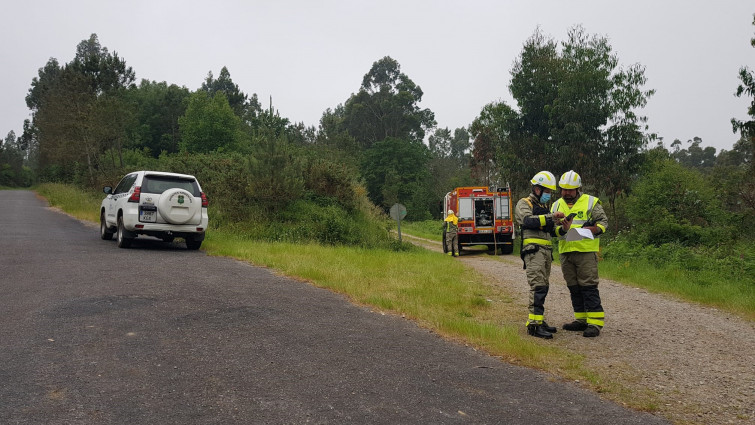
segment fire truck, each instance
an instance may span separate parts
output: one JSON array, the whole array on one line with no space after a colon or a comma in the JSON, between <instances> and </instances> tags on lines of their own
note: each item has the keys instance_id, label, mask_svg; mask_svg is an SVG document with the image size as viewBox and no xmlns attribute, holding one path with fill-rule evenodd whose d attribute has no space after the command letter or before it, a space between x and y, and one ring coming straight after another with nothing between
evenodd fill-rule
<instances>
[{"instance_id":1,"label":"fire truck","mask_svg":"<svg viewBox=\"0 0 755 425\"><path fill-rule=\"evenodd\" d=\"M445 220L449 210L453 210L458 218L458 236L459 250L475 245L485 245L495 254L499 248L502 254L511 254L513 250L513 241L515 237L512 206L511 191L510 187L458 187L445 195L443 212ZM444 241L444 252L448 252ZM442 240L445 241L445 229Z\"/></svg>"}]
</instances>

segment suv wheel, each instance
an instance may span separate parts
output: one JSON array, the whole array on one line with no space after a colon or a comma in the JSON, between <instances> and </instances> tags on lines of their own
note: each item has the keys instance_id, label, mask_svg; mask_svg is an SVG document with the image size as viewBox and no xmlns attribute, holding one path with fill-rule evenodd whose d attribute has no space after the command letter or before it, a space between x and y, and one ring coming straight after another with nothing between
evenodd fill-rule
<instances>
[{"instance_id":1,"label":"suv wheel","mask_svg":"<svg viewBox=\"0 0 755 425\"><path fill-rule=\"evenodd\" d=\"M105 220L105 214L106 213L102 212L100 218L100 227L101 239L106 240L111 240L113 236L113 232L109 230L109 229Z\"/></svg>"},{"instance_id":2,"label":"suv wheel","mask_svg":"<svg viewBox=\"0 0 755 425\"><path fill-rule=\"evenodd\" d=\"M198 250L200 247L203 241L201 240L196 240L188 238L185 241L186 245L189 250Z\"/></svg>"},{"instance_id":3,"label":"suv wheel","mask_svg":"<svg viewBox=\"0 0 755 425\"><path fill-rule=\"evenodd\" d=\"M118 218L117 235L117 246L120 248L130 248L133 239L125 236L126 229L125 231L123 223L123 219L120 215Z\"/></svg>"}]
</instances>

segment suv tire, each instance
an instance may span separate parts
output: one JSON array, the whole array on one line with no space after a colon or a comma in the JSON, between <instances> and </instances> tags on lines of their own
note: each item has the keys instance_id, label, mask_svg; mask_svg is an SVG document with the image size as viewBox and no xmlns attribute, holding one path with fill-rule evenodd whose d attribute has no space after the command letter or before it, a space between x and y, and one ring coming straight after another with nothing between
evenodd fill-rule
<instances>
[{"instance_id":1,"label":"suv tire","mask_svg":"<svg viewBox=\"0 0 755 425\"><path fill-rule=\"evenodd\" d=\"M113 234L113 232L109 230L105 220L105 214L103 211L100 216L100 225L101 239L106 240L112 240Z\"/></svg>"},{"instance_id":2,"label":"suv tire","mask_svg":"<svg viewBox=\"0 0 755 425\"><path fill-rule=\"evenodd\" d=\"M123 224L123 219L120 215L117 222L118 223L117 230L117 246L120 248L130 248L133 238L128 237L125 235L126 231Z\"/></svg>"},{"instance_id":3,"label":"suv tire","mask_svg":"<svg viewBox=\"0 0 755 425\"><path fill-rule=\"evenodd\" d=\"M201 240L196 240L188 238L184 240L186 241L185 242L188 250L198 250L200 247L203 241Z\"/></svg>"}]
</instances>

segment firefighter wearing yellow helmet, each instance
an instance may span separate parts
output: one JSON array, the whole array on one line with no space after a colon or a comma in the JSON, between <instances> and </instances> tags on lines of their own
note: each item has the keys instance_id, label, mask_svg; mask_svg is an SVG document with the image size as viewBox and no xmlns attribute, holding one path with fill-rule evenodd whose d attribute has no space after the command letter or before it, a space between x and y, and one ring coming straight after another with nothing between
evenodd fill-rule
<instances>
[{"instance_id":1,"label":"firefighter wearing yellow helmet","mask_svg":"<svg viewBox=\"0 0 755 425\"><path fill-rule=\"evenodd\" d=\"M554 235L554 224L564 218L564 214L560 212L551 213L547 206L550 200L552 192L556 190L556 177L548 171L541 171L531 179L532 189L529 196L518 201L515 210L515 219L519 227L522 240L520 254L523 261L528 283L530 287L529 298L529 315L526 323L528 335L551 340L557 329L547 324L544 319L544 303L548 292L552 258L552 244L551 240Z\"/></svg>"},{"instance_id":2,"label":"firefighter wearing yellow helmet","mask_svg":"<svg viewBox=\"0 0 755 425\"><path fill-rule=\"evenodd\" d=\"M551 213L561 212L566 217L555 230L559 246L559 257L564 278L567 282L575 317L575 321L563 325L563 330L582 331L584 337L597 337L604 325L604 311L602 307L598 286L599 281L598 268L599 235L607 230L608 220L600 201L597 197L581 193L582 184L581 177L571 169L562 175L559 181L562 197L551 206ZM569 229L587 228L590 232L586 235L572 234L566 237Z\"/></svg>"}]
</instances>

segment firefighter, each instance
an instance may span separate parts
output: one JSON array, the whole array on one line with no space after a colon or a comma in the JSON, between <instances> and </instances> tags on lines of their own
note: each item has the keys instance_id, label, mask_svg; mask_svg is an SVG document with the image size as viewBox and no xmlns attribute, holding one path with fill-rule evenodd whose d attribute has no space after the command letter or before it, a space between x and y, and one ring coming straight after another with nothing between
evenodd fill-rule
<instances>
[{"instance_id":1,"label":"firefighter","mask_svg":"<svg viewBox=\"0 0 755 425\"><path fill-rule=\"evenodd\" d=\"M526 323L528 335L546 339L552 338L557 329L547 324L544 319L544 304L549 288L549 281L552 259L552 240L555 224L565 216L562 212L551 213L547 206L550 200L552 192L556 190L556 177L548 171L540 171L531 180L532 187L529 196L518 201L515 210L515 219L520 228L521 242L520 255L523 261L528 283L530 287L529 298L529 315Z\"/></svg>"},{"instance_id":2,"label":"firefighter","mask_svg":"<svg viewBox=\"0 0 755 425\"><path fill-rule=\"evenodd\" d=\"M598 289L598 267L599 235L605 232L608 225L608 220L600 201L597 197L581 193L581 177L575 172L570 170L562 175L559 184L561 191L561 198L552 205L552 212L561 212L568 217L555 230L558 237L559 255L563 275L569 290L575 317L575 321L563 325L563 330L574 331L582 331L584 337L597 337L604 325L604 313ZM564 237L570 228L580 228L589 229L593 237L570 241Z\"/></svg>"},{"instance_id":3,"label":"firefighter","mask_svg":"<svg viewBox=\"0 0 755 425\"><path fill-rule=\"evenodd\" d=\"M453 210L449 209L447 213L447 216L444 221L445 238L445 242L447 250L447 254L451 256L457 257L459 256L458 239L457 233L458 229L458 218L455 214Z\"/></svg>"}]
</instances>

